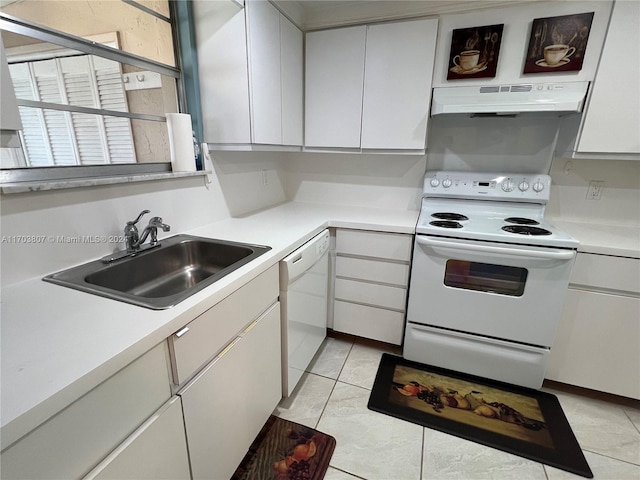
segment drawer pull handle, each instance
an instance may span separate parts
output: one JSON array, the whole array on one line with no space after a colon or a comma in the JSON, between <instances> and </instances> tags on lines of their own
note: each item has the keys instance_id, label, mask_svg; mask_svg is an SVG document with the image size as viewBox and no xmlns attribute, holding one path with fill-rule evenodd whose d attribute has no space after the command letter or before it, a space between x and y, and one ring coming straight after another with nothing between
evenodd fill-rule
<instances>
[{"instance_id":1,"label":"drawer pull handle","mask_svg":"<svg viewBox=\"0 0 640 480\"><path fill-rule=\"evenodd\" d=\"M179 338L181 337L189 331L189 328L185 326L185 327L180 330L177 332L175 334L176 337Z\"/></svg>"}]
</instances>

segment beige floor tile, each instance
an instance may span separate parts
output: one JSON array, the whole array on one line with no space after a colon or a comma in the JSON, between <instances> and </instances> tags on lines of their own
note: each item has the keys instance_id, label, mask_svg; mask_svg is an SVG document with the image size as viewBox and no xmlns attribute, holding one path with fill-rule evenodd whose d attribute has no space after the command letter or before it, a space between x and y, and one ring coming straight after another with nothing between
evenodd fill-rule
<instances>
[{"instance_id":1,"label":"beige floor tile","mask_svg":"<svg viewBox=\"0 0 640 480\"><path fill-rule=\"evenodd\" d=\"M352 347L353 343L335 338L327 337L309 366L307 370L312 373L334 379L338 378Z\"/></svg>"},{"instance_id":2,"label":"beige floor tile","mask_svg":"<svg viewBox=\"0 0 640 480\"><path fill-rule=\"evenodd\" d=\"M341 471L331 467L330 466L325 475L324 480L360 480L362 477L357 477Z\"/></svg>"},{"instance_id":3,"label":"beige floor tile","mask_svg":"<svg viewBox=\"0 0 640 480\"><path fill-rule=\"evenodd\" d=\"M609 403L562 392L556 392L565 414L582 449L612 458L640 465L640 433L627 414L623 407Z\"/></svg>"},{"instance_id":4,"label":"beige floor tile","mask_svg":"<svg viewBox=\"0 0 640 480\"><path fill-rule=\"evenodd\" d=\"M354 344L348 356L338 380L342 382L347 383L369 389L371 389L373 385L383 351L376 348L358 344Z\"/></svg>"},{"instance_id":5,"label":"beige floor tile","mask_svg":"<svg viewBox=\"0 0 640 480\"><path fill-rule=\"evenodd\" d=\"M367 403L371 392L362 388L338 382L323 413L317 428L321 431L335 437L337 443L335 452L331 460L331 466L359 477L371 480L418 480L420 476L420 463L422 451L422 427L368 410Z\"/></svg>"},{"instance_id":6,"label":"beige floor tile","mask_svg":"<svg viewBox=\"0 0 640 480\"><path fill-rule=\"evenodd\" d=\"M284 419L305 425L311 428L315 428L332 391L336 381L321 376L305 373L289 398L282 401L273 413Z\"/></svg>"},{"instance_id":7,"label":"beige floor tile","mask_svg":"<svg viewBox=\"0 0 640 480\"><path fill-rule=\"evenodd\" d=\"M457 479L466 480L489 479L546 480L544 469L540 463L472 442L431 429L424 428L424 446L422 480L450 480Z\"/></svg>"},{"instance_id":8,"label":"beige floor tile","mask_svg":"<svg viewBox=\"0 0 640 480\"><path fill-rule=\"evenodd\" d=\"M638 431L640 432L640 410L638 410L630 408L624 408L624 410L626 414L632 422Z\"/></svg>"},{"instance_id":9,"label":"beige floor tile","mask_svg":"<svg viewBox=\"0 0 640 480\"><path fill-rule=\"evenodd\" d=\"M604 456L589 452L585 452L585 457L594 475L594 480L640 480L640 466L617 460ZM565 471L559 470L553 467L545 466L546 473L549 480L567 480L584 478Z\"/></svg>"}]
</instances>

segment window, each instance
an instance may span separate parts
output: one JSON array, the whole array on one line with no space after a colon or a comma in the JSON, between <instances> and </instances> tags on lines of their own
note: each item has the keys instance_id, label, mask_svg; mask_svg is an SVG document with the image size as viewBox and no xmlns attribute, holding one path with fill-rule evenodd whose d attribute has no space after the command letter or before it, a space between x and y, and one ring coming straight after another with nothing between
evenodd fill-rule
<instances>
[{"instance_id":1,"label":"window","mask_svg":"<svg viewBox=\"0 0 640 480\"><path fill-rule=\"evenodd\" d=\"M93 2L89 0L22 0L18 2L3 2L0 17L1 32L23 124L20 136L23 149L2 148L2 182L13 181L6 174L26 175L25 170L41 170L35 177L56 179L97 175L95 168L100 167L100 175L171 171L165 113L187 111L181 70L176 38L186 38L177 29L179 10L184 19L185 8L167 0ZM182 51L193 51L187 35ZM80 173L84 167L92 167L91 173ZM189 29L188 20L179 22ZM70 175L69 166L76 166ZM196 124L200 114L193 117ZM190 85L190 98L194 88Z\"/></svg>"}]
</instances>

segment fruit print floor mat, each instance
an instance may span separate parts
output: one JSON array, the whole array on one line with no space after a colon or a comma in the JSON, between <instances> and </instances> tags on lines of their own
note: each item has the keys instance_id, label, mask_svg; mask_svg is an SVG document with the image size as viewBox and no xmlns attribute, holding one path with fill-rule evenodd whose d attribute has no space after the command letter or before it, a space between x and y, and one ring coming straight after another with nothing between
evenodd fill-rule
<instances>
[{"instance_id":1,"label":"fruit print floor mat","mask_svg":"<svg viewBox=\"0 0 640 480\"><path fill-rule=\"evenodd\" d=\"M588 478L594 477L556 397L549 393L409 361L397 356L384 353L382 357L368 404L369 409L539 462Z\"/></svg>"},{"instance_id":2,"label":"fruit print floor mat","mask_svg":"<svg viewBox=\"0 0 640 480\"><path fill-rule=\"evenodd\" d=\"M304 426L275 416L271 416L255 439L248 452L230 480L322 480L326 472L337 441L333 437Z\"/></svg>"}]
</instances>

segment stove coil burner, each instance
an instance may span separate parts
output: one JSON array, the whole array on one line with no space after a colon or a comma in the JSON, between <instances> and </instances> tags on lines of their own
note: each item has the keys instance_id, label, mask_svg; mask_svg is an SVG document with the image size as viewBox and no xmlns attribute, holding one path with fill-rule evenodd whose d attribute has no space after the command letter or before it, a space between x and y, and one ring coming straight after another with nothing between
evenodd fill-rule
<instances>
[{"instance_id":1,"label":"stove coil burner","mask_svg":"<svg viewBox=\"0 0 640 480\"><path fill-rule=\"evenodd\" d=\"M509 217L504 220L505 222L510 223L521 225L540 225L538 224L540 223L535 220L526 218L518 217Z\"/></svg>"},{"instance_id":2,"label":"stove coil burner","mask_svg":"<svg viewBox=\"0 0 640 480\"><path fill-rule=\"evenodd\" d=\"M461 228L464 226L463 225L456 221L446 220L437 220L439 221L434 221L430 222L430 225L443 228Z\"/></svg>"},{"instance_id":3,"label":"stove coil burner","mask_svg":"<svg viewBox=\"0 0 640 480\"><path fill-rule=\"evenodd\" d=\"M431 217L436 218L441 220L462 221L468 220L468 217L464 215L455 213L445 212L439 212L431 214Z\"/></svg>"},{"instance_id":4,"label":"stove coil burner","mask_svg":"<svg viewBox=\"0 0 640 480\"><path fill-rule=\"evenodd\" d=\"M545 229L537 227L532 226L518 225L509 225L502 227L502 230L512 233L523 235L540 236L551 235L551 232Z\"/></svg>"}]
</instances>

